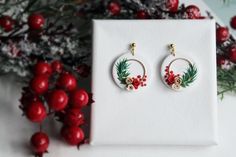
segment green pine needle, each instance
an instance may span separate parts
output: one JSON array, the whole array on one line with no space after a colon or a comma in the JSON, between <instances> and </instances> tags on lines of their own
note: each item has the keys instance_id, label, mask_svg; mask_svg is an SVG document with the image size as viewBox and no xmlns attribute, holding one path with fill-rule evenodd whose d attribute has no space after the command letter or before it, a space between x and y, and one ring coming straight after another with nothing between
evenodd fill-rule
<instances>
[{"instance_id":1,"label":"green pine needle","mask_svg":"<svg viewBox=\"0 0 236 157\"><path fill-rule=\"evenodd\" d=\"M218 89L218 95L222 96L221 97L221 99L223 99L224 93L229 92L236 92L236 69L235 67L229 70L225 69L222 69L218 67L217 70L217 77L218 83L217 81Z\"/></svg>"},{"instance_id":2,"label":"green pine needle","mask_svg":"<svg viewBox=\"0 0 236 157\"><path fill-rule=\"evenodd\" d=\"M197 67L196 69L195 65L189 64L189 67L182 77L182 81L181 85L182 87L186 87L190 85L188 84L190 84L196 79L197 73Z\"/></svg>"},{"instance_id":3,"label":"green pine needle","mask_svg":"<svg viewBox=\"0 0 236 157\"><path fill-rule=\"evenodd\" d=\"M129 66L128 61L125 57L123 60L119 61L116 65L116 67L118 79L119 80L121 84L126 84L126 78L131 74L128 72Z\"/></svg>"}]
</instances>

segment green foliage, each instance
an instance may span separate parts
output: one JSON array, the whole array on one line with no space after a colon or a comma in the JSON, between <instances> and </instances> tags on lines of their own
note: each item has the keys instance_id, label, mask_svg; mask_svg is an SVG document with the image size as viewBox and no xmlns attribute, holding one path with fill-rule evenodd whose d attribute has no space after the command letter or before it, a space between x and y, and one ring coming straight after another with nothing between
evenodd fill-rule
<instances>
[{"instance_id":1,"label":"green foliage","mask_svg":"<svg viewBox=\"0 0 236 157\"><path fill-rule=\"evenodd\" d=\"M181 85L182 87L186 87L190 85L189 84L193 82L196 78L197 74L197 67L196 69L195 65L189 64L189 67L182 77L182 81Z\"/></svg>"},{"instance_id":2,"label":"green foliage","mask_svg":"<svg viewBox=\"0 0 236 157\"><path fill-rule=\"evenodd\" d=\"M126 78L131 74L128 72L129 66L128 61L125 57L124 59L120 61L117 63L116 62L116 67L118 79L119 80L121 84L126 84Z\"/></svg>"},{"instance_id":3,"label":"green foliage","mask_svg":"<svg viewBox=\"0 0 236 157\"><path fill-rule=\"evenodd\" d=\"M222 97L223 99L224 93L229 92L236 92L236 68L233 68L229 70L218 68L217 71L217 75L218 83L217 81L218 89L218 93L216 94L221 95L221 99Z\"/></svg>"}]
</instances>

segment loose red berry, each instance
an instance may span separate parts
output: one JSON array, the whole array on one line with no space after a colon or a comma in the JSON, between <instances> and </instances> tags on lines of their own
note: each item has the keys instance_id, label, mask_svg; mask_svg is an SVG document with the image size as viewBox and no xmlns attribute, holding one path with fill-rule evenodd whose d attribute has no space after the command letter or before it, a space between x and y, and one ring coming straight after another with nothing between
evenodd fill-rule
<instances>
[{"instance_id":1,"label":"loose red berry","mask_svg":"<svg viewBox=\"0 0 236 157\"><path fill-rule=\"evenodd\" d=\"M45 93L48 89L49 84L48 81L48 77L43 75L39 75L41 76L35 76L31 81L30 86L32 90L35 94L41 94Z\"/></svg>"},{"instance_id":2,"label":"loose red berry","mask_svg":"<svg viewBox=\"0 0 236 157\"><path fill-rule=\"evenodd\" d=\"M33 134L30 141L35 153L43 153L47 151L49 144L49 139L47 135L48 134L46 134L42 132L35 132L37 133Z\"/></svg>"},{"instance_id":3,"label":"loose red berry","mask_svg":"<svg viewBox=\"0 0 236 157\"><path fill-rule=\"evenodd\" d=\"M216 38L217 42L222 43L229 39L229 31L227 27L218 27L216 30Z\"/></svg>"},{"instance_id":4,"label":"loose red berry","mask_svg":"<svg viewBox=\"0 0 236 157\"><path fill-rule=\"evenodd\" d=\"M193 5L188 5L190 6L186 7L185 13L186 13L188 19L199 19L201 16L200 10L197 6Z\"/></svg>"},{"instance_id":5,"label":"loose red berry","mask_svg":"<svg viewBox=\"0 0 236 157\"><path fill-rule=\"evenodd\" d=\"M31 121L34 122L39 123L43 121L46 117L47 113L46 115L46 109L42 102L36 101L38 102L33 102L27 106L26 113L27 118Z\"/></svg>"},{"instance_id":6,"label":"loose red berry","mask_svg":"<svg viewBox=\"0 0 236 157\"><path fill-rule=\"evenodd\" d=\"M147 12L143 10L139 10L138 12L137 10L136 17L139 19L147 19L149 16Z\"/></svg>"},{"instance_id":7,"label":"loose red berry","mask_svg":"<svg viewBox=\"0 0 236 157\"><path fill-rule=\"evenodd\" d=\"M77 81L74 75L67 73L63 73L59 78L57 83L58 87L62 88L66 90L70 91L74 90L77 86Z\"/></svg>"},{"instance_id":8,"label":"loose red berry","mask_svg":"<svg viewBox=\"0 0 236 157\"><path fill-rule=\"evenodd\" d=\"M121 7L119 3L115 1L113 1L109 3L107 9L108 7L109 12L113 15L118 15L120 13L121 9Z\"/></svg>"},{"instance_id":9,"label":"loose red berry","mask_svg":"<svg viewBox=\"0 0 236 157\"><path fill-rule=\"evenodd\" d=\"M85 106L87 105L89 101L89 97L87 92L83 89L81 89L73 91L70 95L70 102L72 106L72 107L76 108L80 108Z\"/></svg>"},{"instance_id":10,"label":"loose red berry","mask_svg":"<svg viewBox=\"0 0 236 157\"><path fill-rule=\"evenodd\" d=\"M165 3L165 7L168 11L173 12L177 12L178 10L179 0L166 0Z\"/></svg>"},{"instance_id":11,"label":"loose red berry","mask_svg":"<svg viewBox=\"0 0 236 157\"><path fill-rule=\"evenodd\" d=\"M35 13L31 15L30 15L28 19L28 24L30 28L30 29L37 30L42 29L45 23L45 19L44 18L41 14Z\"/></svg>"},{"instance_id":12,"label":"loose red berry","mask_svg":"<svg viewBox=\"0 0 236 157\"><path fill-rule=\"evenodd\" d=\"M84 139L84 133L82 129L78 127L74 126L64 126L61 131L61 134L65 141L70 145L77 145L81 143Z\"/></svg>"},{"instance_id":13,"label":"loose red berry","mask_svg":"<svg viewBox=\"0 0 236 157\"><path fill-rule=\"evenodd\" d=\"M226 59L224 59L226 58L221 55L217 55L217 66L221 66L221 65L225 64Z\"/></svg>"},{"instance_id":14,"label":"loose red berry","mask_svg":"<svg viewBox=\"0 0 236 157\"><path fill-rule=\"evenodd\" d=\"M90 73L91 69L90 66L89 66L86 64L82 64L78 66L77 69L78 74L83 77L87 77Z\"/></svg>"},{"instance_id":15,"label":"loose red berry","mask_svg":"<svg viewBox=\"0 0 236 157\"><path fill-rule=\"evenodd\" d=\"M63 68L63 64L58 60L56 60L52 62L51 65L53 72L61 73Z\"/></svg>"},{"instance_id":16,"label":"loose red berry","mask_svg":"<svg viewBox=\"0 0 236 157\"><path fill-rule=\"evenodd\" d=\"M50 108L56 111L58 111L62 110L67 106L68 102L68 97L66 93L62 90L55 90L51 92L48 98L48 104Z\"/></svg>"},{"instance_id":17,"label":"loose red berry","mask_svg":"<svg viewBox=\"0 0 236 157\"><path fill-rule=\"evenodd\" d=\"M70 126L79 126L83 124L84 124L85 119L83 114L80 109L72 108L74 109L69 109L66 113L64 120L64 124Z\"/></svg>"},{"instance_id":18,"label":"loose red berry","mask_svg":"<svg viewBox=\"0 0 236 157\"><path fill-rule=\"evenodd\" d=\"M23 91L22 96L20 100L21 104L24 106L28 106L30 103L40 101L40 98L39 97L35 95L30 92L24 92Z\"/></svg>"},{"instance_id":19,"label":"loose red berry","mask_svg":"<svg viewBox=\"0 0 236 157\"><path fill-rule=\"evenodd\" d=\"M9 32L13 30L14 26L14 22L13 19L9 16L4 16L0 18L0 27L2 27L5 32Z\"/></svg>"},{"instance_id":20,"label":"loose red berry","mask_svg":"<svg viewBox=\"0 0 236 157\"><path fill-rule=\"evenodd\" d=\"M236 16L235 16L231 18L230 24L233 29L236 29Z\"/></svg>"},{"instance_id":21,"label":"loose red berry","mask_svg":"<svg viewBox=\"0 0 236 157\"><path fill-rule=\"evenodd\" d=\"M39 63L38 61L34 67L34 74L37 75L45 75L50 76L52 73L52 69L49 63L43 61L39 61Z\"/></svg>"},{"instance_id":22,"label":"loose red berry","mask_svg":"<svg viewBox=\"0 0 236 157\"><path fill-rule=\"evenodd\" d=\"M229 56L229 60L235 63L236 63L236 45L234 45L230 47L228 55Z\"/></svg>"}]
</instances>

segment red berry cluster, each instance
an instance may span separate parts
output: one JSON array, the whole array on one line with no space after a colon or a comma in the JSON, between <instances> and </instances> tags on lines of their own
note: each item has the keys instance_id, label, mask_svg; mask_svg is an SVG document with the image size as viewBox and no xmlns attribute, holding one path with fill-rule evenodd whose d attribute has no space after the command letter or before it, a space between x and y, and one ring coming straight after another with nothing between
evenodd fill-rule
<instances>
[{"instance_id":1,"label":"red berry cluster","mask_svg":"<svg viewBox=\"0 0 236 157\"><path fill-rule=\"evenodd\" d=\"M142 86L146 86L146 83L145 83L147 80L147 75L146 75L142 77L141 76L141 75L136 76L138 77L133 77L132 80L132 84L134 87L134 89L138 89L139 86L144 87Z\"/></svg>"},{"instance_id":2,"label":"red berry cluster","mask_svg":"<svg viewBox=\"0 0 236 157\"><path fill-rule=\"evenodd\" d=\"M165 82L169 85L171 85L175 83L175 79L177 76L181 76L178 74L176 75L172 72L174 71L169 71L169 66L166 66L165 71L165 76L164 74Z\"/></svg>"},{"instance_id":3,"label":"red berry cluster","mask_svg":"<svg viewBox=\"0 0 236 157\"><path fill-rule=\"evenodd\" d=\"M84 107L87 106L90 101L88 93L83 89L77 89L77 80L74 74L68 72L63 68L63 64L59 61L53 61L52 63L48 63L43 61L39 61L33 68L34 75L30 82L29 86L23 88L22 96L20 101L21 103L20 107L23 111L27 118L32 122L37 123L41 126L43 121L49 116L54 114L63 124L61 131L61 135L68 144L73 145L80 145L84 140L85 136L83 131L80 127L85 123L84 113L80 110ZM31 138L31 144L33 147L36 156L41 156L47 151L49 143L49 139L46 133L42 132L42 126L38 133L37 131Z\"/></svg>"},{"instance_id":4,"label":"red berry cluster","mask_svg":"<svg viewBox=\"0 0 236 157\"><path fill-rule=\"evenodd\" d=\"M34 13L30 15L28 19L28 25L30 29L34 30L38 30L42 29L45 23L45 19L44 18L41 14L38 13ZM16 21L9 16L5 15L1 17L0 18L0 26L5 32L9 32L13 30L14 28L15 24L18 24L17 21Z\"/></svg>"}]
</instances>

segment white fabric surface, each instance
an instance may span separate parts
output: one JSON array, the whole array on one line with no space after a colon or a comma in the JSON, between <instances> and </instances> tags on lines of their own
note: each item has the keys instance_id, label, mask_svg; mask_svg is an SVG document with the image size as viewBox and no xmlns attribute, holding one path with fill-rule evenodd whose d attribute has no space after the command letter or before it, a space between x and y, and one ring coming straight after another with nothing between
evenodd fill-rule
<instances>
[{"instance_id":1,"label":"white fabric surface","mask_svg":"<svg viewBox=\"0 0 236 157\"><path fill-rule=\"evenodd\" d=\"M99 20L94 22L94 33L92 90L95 102L92 106L91 145L153 145L157 144L162 145L213 145L217 143L217 113L215 51L215 21L211 20L145 20L134 21L120 20L116 21L112 20ZM147 89L135 92L128 92L118 88L112 79L111 70L114 60L122 54L127 51L129 43L136 42L137 46L136 53L145 57L150 67L149 81ZM195 86L191 89L180 92L175 92L167 88L163 83L160 77L160 65L165 56L169 54L165 46L171 43L175 43L178 52L184 55L190 56L195 62L198 68L198 78Z\"/></svg>"}]
</instances>

